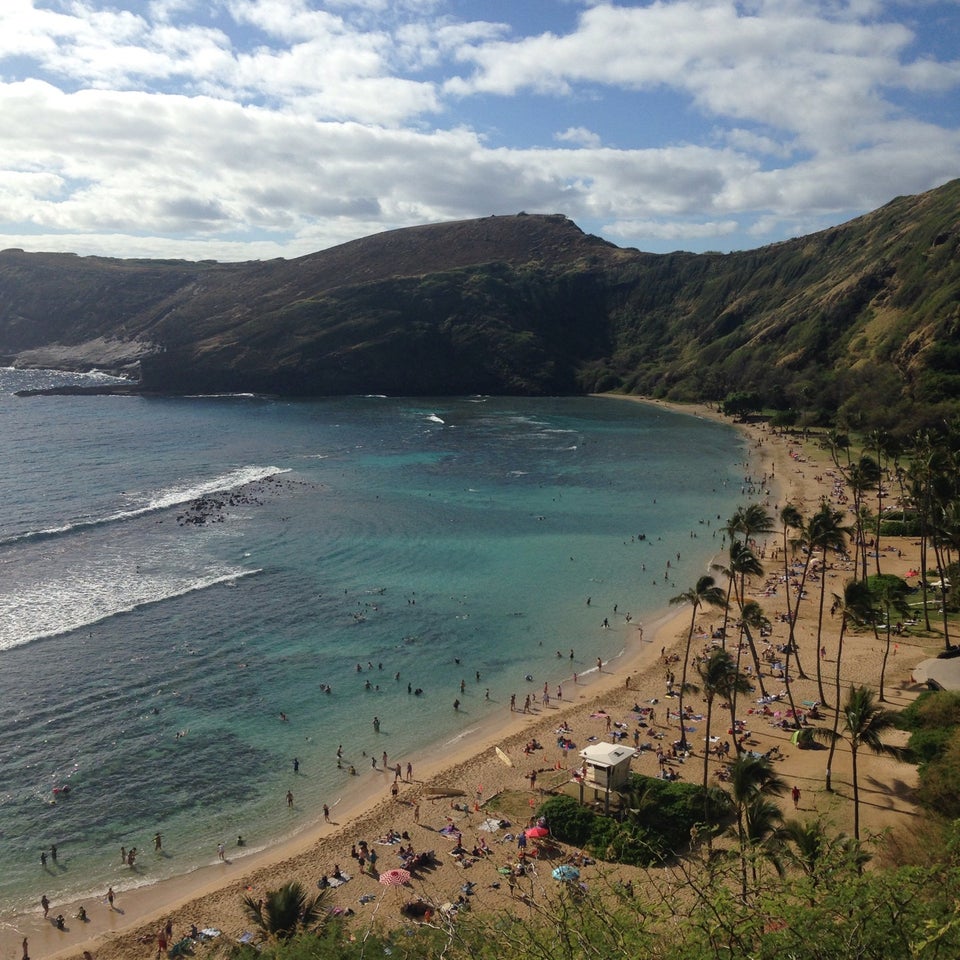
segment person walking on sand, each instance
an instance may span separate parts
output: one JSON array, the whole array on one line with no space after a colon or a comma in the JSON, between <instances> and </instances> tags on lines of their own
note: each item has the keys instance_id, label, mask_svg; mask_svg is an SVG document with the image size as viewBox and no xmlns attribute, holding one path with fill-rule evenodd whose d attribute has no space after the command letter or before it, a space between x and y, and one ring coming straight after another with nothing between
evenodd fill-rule
<instances>
[{"instance_id":1,"label":"person walking on sand","mask_svg":"<svg viewBox=\"0 0 960 960\"><path fill-rule=\"evenodd\" d=\"M795 784L793 787L791 792L794 806L795 810L799 808L799 803L801 795L801 792L798 786Z\"/></svg>"},{"instance_id":2,"label":"person walking on sand","mask_svg":"<svg viewBox=\"0 0 960 960\"><path fill-rule=\"evenodd\" d=\"M22 960L30 960L29 956L28 943L28 938L24 936L22 943Z\"/></svg>"},{"instance_id":3,"label":"person walking on sand","mask_svg":"<svg viewBox=\"0 0 960 960\"><path fill-rule=\"evenodd\" d=\"M415 823L419 824L420 820L420 806L419 802L414 805L413 815Z\"/></svg>"},{"instance_id":4,"label":"person walking on sand","mask_svg":"<svg viewBox=\"0 0 960 960\"><path fill-rule=\"evenodd\" d=\"M107 898L110 909L113 910L114 908L115 893L114 892L112 886L109 886L107 894Z\"/></svg>"},{"instance_id":5,"label":"person walking on sand","mask_svg":"<svg viewBox=\"0 0 960 960\"><path fill-rule=\"evenodd\" d=\"M50 903L45 893L41 898L40 902L43 912L43 916L45 919L48 918Z\"/></svg>"}]
</instances>

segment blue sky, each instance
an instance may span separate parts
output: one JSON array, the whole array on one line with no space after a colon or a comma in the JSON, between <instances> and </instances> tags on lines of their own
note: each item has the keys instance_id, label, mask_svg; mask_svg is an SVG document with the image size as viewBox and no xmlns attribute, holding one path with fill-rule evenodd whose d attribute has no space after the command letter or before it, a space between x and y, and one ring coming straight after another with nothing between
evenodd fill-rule
<instances>
[{"instance_id":1,"label":"blue sky","mask_svg":"<svg viewBox=\"0 0 960 960\"><path fill-rule=\"evenodd\" d=\"M129 257L237 260L294 257L375 232L416 224L526 211L566 214L589 233L651 252L750 249L840 223L900 195L923 192L960 174L960 1L721 0L327 0L1 0L0 22L0 246Z\"/></svg>"}]
</instances>

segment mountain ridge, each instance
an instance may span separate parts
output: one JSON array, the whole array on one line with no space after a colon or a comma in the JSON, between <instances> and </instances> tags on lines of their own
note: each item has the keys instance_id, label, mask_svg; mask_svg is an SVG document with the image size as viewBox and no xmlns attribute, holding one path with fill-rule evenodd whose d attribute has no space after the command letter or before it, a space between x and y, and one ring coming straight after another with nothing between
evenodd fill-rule
<instances>
[{"instance_id":1,"label":"mountain ridge","mask_svg":"<svg viewBox=\"0 0 960 960\"><path fill-rule=\"evenodd\" d=\"M232 263L116 259L0 250L0 353L9 364L74 369L105 368L139 376L139 389L156 392L258 392L302 396L366 392L407 394L496 393L530 394L617 391L684 400L718 400L734 391L755 391L764 403L811 419L860 416L872 392L890 397L890 416L911 421L960 408L960 353L955 346L960 314L960 179L918 196L897 198L875 211L815 234L744 252L652 254L618 246L586 233L562 214L517 214L410 227L374 235L294 259Z\"/></svg>"}]
</instances>

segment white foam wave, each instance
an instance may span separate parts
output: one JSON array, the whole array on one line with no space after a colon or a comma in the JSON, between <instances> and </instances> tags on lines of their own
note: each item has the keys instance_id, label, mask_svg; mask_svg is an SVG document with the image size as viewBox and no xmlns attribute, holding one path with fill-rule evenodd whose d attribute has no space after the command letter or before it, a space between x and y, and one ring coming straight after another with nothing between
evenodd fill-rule
<instances>
[{"instance_id":1,"label":"white foam wave","mask_svg":"<svg viewBox=\"0 0 960 960\"><path fill-rule=\"evenodd\" d=\"M210 479L176 485L146 494L139 504L99 517L78 519L59 526L24 532L0 540L0 546L26 540L58 536L82 529L124 521L189 502L204 496L231 490L291 471L276 467L246 466Z\"/></svg>"},{"instance_id":2,"label":"white foam wave","mask_svg":"<svg viewBox=\"0 0 960 960\"><path fill-rule=\"evenodd\" d=\"M429 421L438 423L445 424L445 421L435 414L429 414L426 419Z\"/></svg>"},{"instance_id":3,"label":"white foam wave","mask_svg":"<svg viewBox=\"0 0 960 960\"><path fill-rule=\"evenodd\" d=\"M222 584L232 584L245 577L260 573L260 569L215 569L194 573L173 574L153 577L132 570L128 564L97 568L68 580L48 580L18 586L15 593L0 596L0 651L87 627L117 615Z\"/></svg>"}]
</instances>

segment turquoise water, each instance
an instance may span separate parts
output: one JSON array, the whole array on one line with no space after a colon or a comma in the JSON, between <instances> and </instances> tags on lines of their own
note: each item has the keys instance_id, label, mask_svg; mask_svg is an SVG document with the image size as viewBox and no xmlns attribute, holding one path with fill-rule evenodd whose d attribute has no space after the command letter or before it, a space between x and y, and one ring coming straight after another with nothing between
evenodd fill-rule
<instances>
[{"instance_id":1,"label":"turquoise water","mask_svg":"<svg viewBox=\"0 0 960 960\"><path fill-rule=\"evenodd\" d=\"M382 795L386 779L371 769L369 755L415 765L429 745L455 738L527 692L568 679L572 646L580 673L619 653L643 624L700 575L716 547L716 518L729 516L740 496L744 445L731 428L647 406L602 399L401 399L374 397L292 402L251 397L143 398L13 398L10 391L64 376L1 371L0 406L8 462L0 486L0 902L8 911L34 904L43 891L56 902L169 877L216 859L216 845L243 835L254 850L300 829L351 787ZM141 851L135 870L119 867L120 845ZM59 860L41 867L40 851L56 843ZM337 744L359 776L336 767ZM155 855L151 837L162 832L165 851Z\"/></svg>"}]
</instances>

